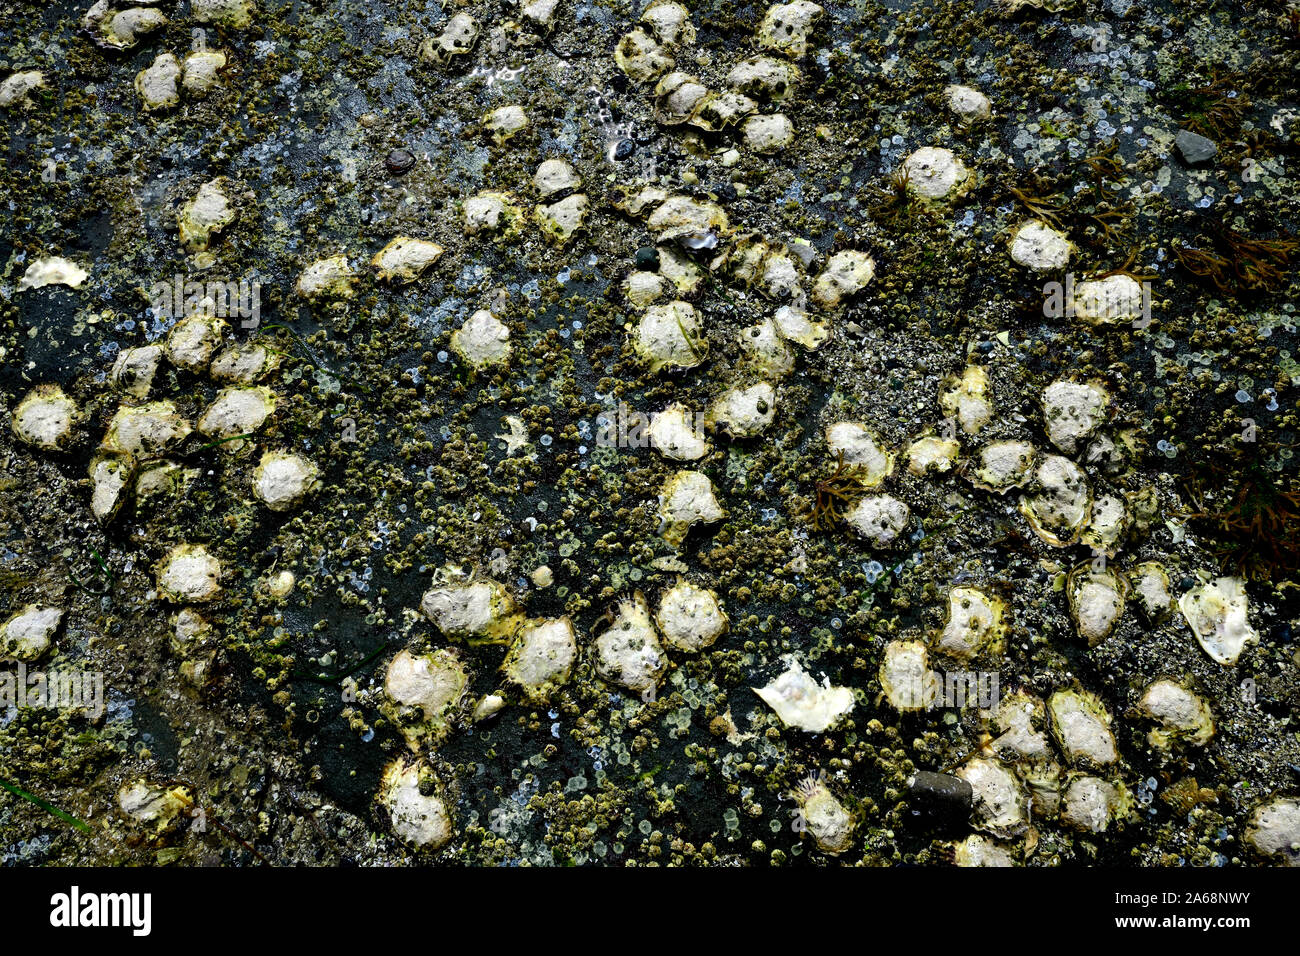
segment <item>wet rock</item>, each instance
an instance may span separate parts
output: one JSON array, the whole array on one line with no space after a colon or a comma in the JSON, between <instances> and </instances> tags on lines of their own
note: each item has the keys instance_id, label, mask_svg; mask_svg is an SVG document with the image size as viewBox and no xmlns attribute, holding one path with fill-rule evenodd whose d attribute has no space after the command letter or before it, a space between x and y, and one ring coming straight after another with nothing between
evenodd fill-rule
<instances>
[{"instance_id":1,"label":"wet rock","mask_svg":"<svg viewBox=\"0 0 1300 956\"><path fill-rule=\"evenodd\" d=\"M1210 165L1217 155L1218 147L1214 141L1202 135L1186 130L1179 130L1175 137L1175 145L1184 163L1190 166Z\"/></svg>"}]
</instances>

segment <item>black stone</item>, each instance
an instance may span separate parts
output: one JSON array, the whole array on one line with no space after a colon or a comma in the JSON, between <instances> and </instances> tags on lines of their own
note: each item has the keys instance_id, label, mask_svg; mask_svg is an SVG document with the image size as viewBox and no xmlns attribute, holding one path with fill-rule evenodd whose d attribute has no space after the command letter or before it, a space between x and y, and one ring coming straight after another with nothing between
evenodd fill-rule
<instances>
[{"instance_id":1,"label":"black stone","mask_svg":"<svg viewBox=\"0 0 1300 956\"><path fill-rule=\"evenodd\" d=\"M629 139L622 139L616 144L613 154L614 161L622 161L632 156L635 151L635 143Z\"/></svg>"},{"instance_id":2,"label":"black stone","mask_svg":"<svg viewBox=\"0 0 1300 956\"><path fill-rule=\"evenodd\" d=\"M398 175L406 173L414 166L416 161L415 157L410 151L403 148L396 148L389 152L385 159L386 166L391 173Z\"/></svg>"},{"instance_id":3,"label":"black stone","mask_svg":"<svg viewBox=\"0 0 1300 956\"><path fill-rule=\"evenodd\" d=\"M660 263L659 251L654 246L643 246L638 249L635 258L636 268L641 271L649 271L653 272L658 270Z\"/></svg>"},{"instance_id":4,"label":"black stone","mask_svg":"<svg viewBox=\"0 0 1300 956\"><path fill-rule=\"evenodd\" d=\"M953 824L960 824L968 821L973 802L973 789L970 783L954 775L929 771L918 771L909 782L909 806L929 822Z\"/></svg>"}]
</instances>

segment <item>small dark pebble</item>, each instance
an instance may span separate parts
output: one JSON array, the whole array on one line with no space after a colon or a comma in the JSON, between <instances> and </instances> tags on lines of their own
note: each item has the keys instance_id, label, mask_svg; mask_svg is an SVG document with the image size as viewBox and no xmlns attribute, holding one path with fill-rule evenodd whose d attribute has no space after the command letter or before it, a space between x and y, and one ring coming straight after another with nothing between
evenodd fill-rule
<instances>
[{"instance_id":1,"label":"small dark pebble","mask_svg":"<svg viewBox=\"0 0 1300 956\"><path fill-rule=\"evenodd\" d=\"M637 269L641 271L648 271L653 272L659 270L660 259L658 250L652 246L644 246L637 249L635 260Z\"/></svg>"},{"instance_id":2,"label":"small dark pebble","mask_svg":"<svg viewBox=\"0 0 1300 956\"><path fill-rule=\"evenodd\" d=\"M622 161L632 156L635 150L635 143L629 139L622 139L616 145L613 152L613 159L616 161Z\"/></svg>"},{"instance_id":3,"label":"small dark pebble","mask_svg":"<svg viewBox=\"0 0 1300 956\"><path fill-rule=\"evenodd\" d=\"M734 202L738 197L734 186L728 183L723 183L715 188L714 192L718 199L726 203Z\"/></svg>"},{"instance_id":4,"label":"small dark pebble","mask_svg":"<svg viewBox=\"0 0 1300 956\"><path fill-rule=\"evenodd\" d=\"M929 771L918 771L909 782L909 803L912 809L931 821L955 824L967 822L973 803L973 789L970 783L954 775Z\"/></svg>"},{"instance_id":5,"label":"small dark pebble","mask_svg":"<svg viewBox=\"0 0 1300 956\"><path fill-rule=\"evenodd\" d=\"M386 166L391 173L398 175L408 172L415 164L415 157L410 151L403 148L396 148L389 152L385 159Z\"/></svg>"}]
</instances>

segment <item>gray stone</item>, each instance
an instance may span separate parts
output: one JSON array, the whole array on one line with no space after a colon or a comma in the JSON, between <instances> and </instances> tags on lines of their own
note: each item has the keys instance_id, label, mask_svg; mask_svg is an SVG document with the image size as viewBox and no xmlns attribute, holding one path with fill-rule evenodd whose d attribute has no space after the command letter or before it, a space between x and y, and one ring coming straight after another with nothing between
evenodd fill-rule
<instances>
[{"instance_id":1,"label":"gray stone","mask_svg":"<svg viewBox=\"0 0 1300 956\"><path fill-rule=\"evenodd\" d=\"M1217 154L1218 146L1213 140L1187 130L1180 130L1176 136L1175 143L1185 163L1192 166L1205 164L1211 162Z\"/></svg>"}]
</instances>

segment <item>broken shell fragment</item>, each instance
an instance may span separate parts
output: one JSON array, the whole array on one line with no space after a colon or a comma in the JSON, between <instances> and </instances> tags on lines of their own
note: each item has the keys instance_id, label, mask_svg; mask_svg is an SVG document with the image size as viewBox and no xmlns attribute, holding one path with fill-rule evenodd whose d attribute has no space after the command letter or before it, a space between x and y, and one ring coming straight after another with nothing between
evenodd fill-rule
<instances>
[{"instance_id":1,"label":"broken shell fragment","mask_svg":"<svg viewBox=\"0 0 1300 956\"><path fill-rule=\"evenodd\" d=\"M465 362L472 367L480 368L503 363L510 357L511 349L509 329L487 310L478 310L450 337L450 348Z\"/></svg>"},{"instance_id":2,"label":"broken shell fragment","mask_svg":"<svg viewBox=\"0 0 1300 956\"><path fill-rule=\"evenodd\" d=\"M427 654L416 655L405 649L396 654L386 669L384 691L389 705L386 709L390 717L402 732L410 748L415 752L426 746L436 747L448 737L465 697L470 678L457 653L453 649L443 648Z\"/></svg>"},{"instance_id":3,"label":"broken shell fragment","mask_svg":"<svg viewBox=\"0 0 1300 956\"><path fill-rule=\"evenodd\" d=\"M1222 577L1187 591L1179 601L1179 608L1201 647L1215 661L1224 665L1234 665L1247 644L1259 642L1259 635L1250 625L1248 617L1248 600L1243 579L1236 577Z\"/></svg>"},{"instance_id":4,"label":"broken shell fragment","mask_svg":"<svg viewBox=\"0 0 1300 956\"><path fill-rule=\"evenodd\" d=\"M71 440L73 426L80 414L76 405L57 385L42 384L35 387L22 399L14 410L11 425L14 435L25 443L45 450L56 451L67 447Z\"/></svg>"},{"instance_id":5,"label":"broken shell fragment","mask_svg":"<svg viewBox=\"0 0 1300 956\"><path fill-rule=\"evenodd\" d=\"M1052 694L1047 703L1053 734L1059 746L1072 765L1099 768L1115 763L1119 756L1114 735L1110 729L1111 717L1102 703L1095 695L1080 689L1061 689Z\"/></svg>"},{"instance_id":6,"label":"broken shell fragment","mask_svg":"<svg viewBox=\"0 0 1300 956\"><path fill-rule=\"evenodd\" d=\"M716 497L713 484L707 476L697 471L679 471L668 480L660 491L658 512L661 520L659 532L671 544L679 547L693 525L698 523L709 524L720 520L726 515Z\"/></svg>"},{"instance_id":7,"label":"broken shell fragment","mask_svg":"<svg viewBox=\"0 0 1300 956\"><path fill-rule=\"evenodd\" d=\"M298 506L302 501L321 487L318 467L313 463L297 455L279 451L268 451L262 457L253 474L252 484L255 495L273 511L286 511Z\"/></svg>"},{"instance_id":8,"label":"broken shell fragment","mask_svg":"<svg viewBox=\"0 0 1300 956\"><path fill-rule=\"evenodd\" d=\"M64 613L63 609L35 604L28 604L12 615L0 627L0 660L8 659L29 662L37 660L49 650Z\"/></svg>"},{"instance_id":9,"label":"broken shell fragment","mask_svg":"<svg viewBox=\"0 0 1300 956\"><path fill-rule=\"evenodd\" d=\"M106 524L117 515L129 495L135 472L133 459L128 455L110 453L97 456L91 463L89 475L92 484L91 511L98 522Z\"/></svg>"},{"instance_id":10,"label":"broken shell fragment","mask_svg":"<svg viewBox=\"0 0 1300 956\"><path fill-rule=\"evenodd\" d=\"M382 777L378 800L387 812L394 835L404 842L423 849L435 850L446 844L453 836L453 827L443 800L432 792L436 787L431 769L414 757L403 757L388 765Z\"/></svg>"},{"instance_id":11,"label":"broken shell fragment","mask_svg":"<svg viewBox=\"0 0 1300 956\"><path fill-rule=\"evenodd\" d=\"M221 592L220 578L222 573L220 562L201 545L181 544L172 548L156 567L156 586L165 599L178 603L200 603L214 601Z\"/></svg>"},{"instance_id":12,"label":"broken shell fragment","mask_svg":"<svg viewBox=\"0 0 1300 956\"><path fill-rule=\"evenodd\" d=\"M656 618L658 628L669 645L683 651L694 652L710 647L728 629L728 619L713 592L680 579L676 584L662 596Z\"/></svg>"},{"instance_id":13,"label":"broken shell fragment","mask_svg":"<svg viewBox=\"0 0 1300 956\"><path fill-rule=\"evenodd\" d=\"M141 779L124 786L118 791L117 800L118 806L122 813L136 825L152 826L155 833L160 834L170 829L195 804L192 792L188 787L157 785Z\"/></svg>"},{"instance_id":14,"label":"broken shell fragment","mask_svg":"<svg viewBox=\"0 0 1300 956\"><path fill-rule=\"evenodd\" d=\"M645 598L638 592L631 598L620 602L618 612L610 626L596 638L594 646L594 659L596 671L602 678L643 696L651 695L668 668L668 661L653 625Z\"/></svg>"},{"instance_id":15,"label":"broken shell fragment","mask_svg":"<svg viewBox=\"0 0 1300 956\"><path fill-rule=\"evenodd\" d=\"M531 621L522 626L511 647L502 668L507 678L521 690L525 698L531 702L542 702L555 690L567 682L577 655L577 646L572 624L568 617Z\"/></svg>"},{"instance_id":16,"label":"broken shell fragment","mask_svg":"<svg viewBox=\"0 0 1300 956\"><path fill-rule=\"evenodd\" d=\"M1174 680L1162 678L1147 685L1137 706L1141 713L1157 721L1160 725L1149 732L1148 739L1152 746L1167 749L1179 741L1198 747L1208 743L1215 733L1215 721L1209 706L1201 697Z\"/></svg>"},{"instance_id":17,"label":"broken shell fragment","mask_svg":"<svg viewBox=\"0 0 1300 956\"><path fill-rule=\"evenodd\" d=\"M407 284L418 278L442 256L444 249L436 243L404 236L400 236L392 240L372 258L372 265L376 268L379 280L389 281L396 280Z\"/></svg>"},{"instance_id":18,"label":"broken shell fragment","mask_svg":"<svg viewBox=\"0 0 1300 956\"><path fill-rule=\"evenodd\" d=\"M867 495L859 501L844 515L844 521L865 539L877 547L884 548L891 546L907 525L910 515L910 509L905 503L887 494Z\"/></svg>"},{"instance_id":19,"label":"broken shell fragment","mask_svg":"<svg viewBox=\"0 0 1300 956\"><path fill-rule=\"evenodd\" d=\"M787 669L766 686L752 689L776 714L783 725L812 733L821 733L829 729L843 716L853 710L854 700L851 688L832 686L826 677L819 685L793 657L786 657Z\"/></svg>"},{"instance_id":20,"label":"broken shell fragment","mask_svg":"<svg viewBox=\"0 0 1300 956\"><path fill-rule=\"evenodd\" d=\"M17 290L20 291L54 285L63 285L73 288L79 287L88 276L88 272L72 261L61 257L49 257L33 261L27 268L18 283Z\"/></svg>"}]
</instances>

